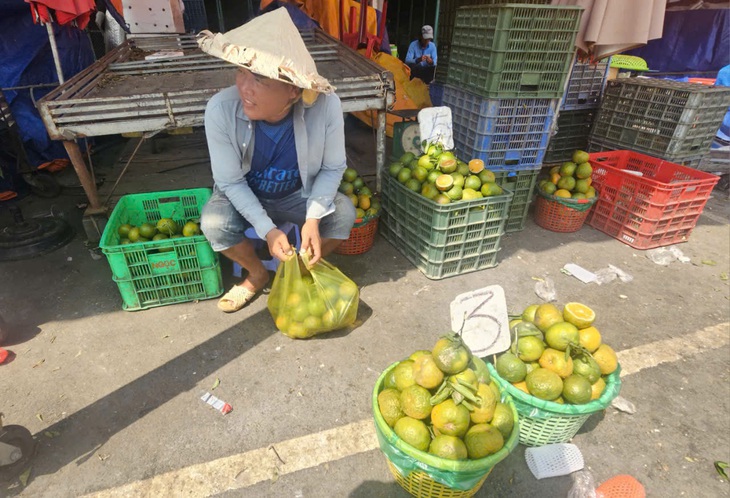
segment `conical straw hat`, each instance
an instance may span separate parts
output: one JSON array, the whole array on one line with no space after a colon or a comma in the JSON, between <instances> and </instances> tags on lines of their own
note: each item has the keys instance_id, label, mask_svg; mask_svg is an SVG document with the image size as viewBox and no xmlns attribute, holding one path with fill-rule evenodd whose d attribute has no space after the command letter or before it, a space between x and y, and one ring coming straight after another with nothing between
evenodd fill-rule
<instances>
[{"instance_id":1,"label":"conical straw hat","mask_svg":"<svg viewBox=\"0 0 730 498\"><path fill-rule=\"evenodd\" d=\"M288 12L283 7L257 17L245 24L226 33L214 33L205 30L198 33L197 42L202 51L249 70L259 75L291 84L300 88L328 94L334 92L334 87L324 78L318 74L316 66Z\"/></svg>"}]
</instances>

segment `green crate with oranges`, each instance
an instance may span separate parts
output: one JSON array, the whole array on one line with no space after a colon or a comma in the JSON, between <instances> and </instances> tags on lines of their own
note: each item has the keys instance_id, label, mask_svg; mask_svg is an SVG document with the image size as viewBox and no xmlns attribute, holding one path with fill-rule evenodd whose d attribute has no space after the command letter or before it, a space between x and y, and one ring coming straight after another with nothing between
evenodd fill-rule
<instances>
[{"instance_id":1,"label":"green crate with oranges","mask_svg":"<svg viewBox=\"0 0 730 498\"><path fill-rule=\"evenodd\" d=\"M221 295L223 290L221 273L217 255L200 231L197 223L203 206L212 194L209 188L180 190L126 195L121 198L112 212L99 244L108 261L123 300L123 308L130 311L171 304L211 298Z\"/></svg>"},{"instance_id":2,"label":"green crate with oranges","mask_svg":"<svg viewBox=\"0 0 730 498\"><path fill-rule=\"evenodd\" d=\"M517 171L495 171L495 177L496 183L502 187L507 189L513 193L513 197L505 227L505 232L509 233L523 230L524 229L528 211L534 195L536 185L540 170L519 170Z\"/></svg>"},{"instance_id":3,"label":"green crate with oranges","mask_svg":"<svg viewBox=\"0 0 730 498\"><path fill-rule=\"evenodd\" d=\"M512 193L505 189L498 195L440 204L408 188L392 177L384 175L382 189L383 215L381 226L381 234L398 249L430 279L439 279L496 266L496 259L512 199Z\"/></svg>"}]
</instances>

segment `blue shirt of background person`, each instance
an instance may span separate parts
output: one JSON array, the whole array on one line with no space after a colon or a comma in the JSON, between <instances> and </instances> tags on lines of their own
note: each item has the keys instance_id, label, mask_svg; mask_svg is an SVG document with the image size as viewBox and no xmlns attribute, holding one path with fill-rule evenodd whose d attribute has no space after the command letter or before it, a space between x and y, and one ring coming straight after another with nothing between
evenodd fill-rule
<instances>
[{"instance_id":1,"label":"blue shirt of background person","mask_svg":"<svg viewBox=\"0 0 730 498\"><path fill-rule=\"evenodd\" d=\"M730 142L730 107L725 115L723 121L716 136L724 141ZM728 65L719 70L715 83L715 86L726 86L730 87L730 65Z\"/></svg>"},{"instance_id":2,"label":"blue shirt of background person","mask_svg":"<svg viewBox=\"0 0 730 498\"><path fill-rule=\"evenodd\" d=\"M427 25L422 27L421 35L419 39L412 42L409 47L406 56L405 63L409 65L413 64L425 67L435 67L437 64L437 51L436 46L433 42L433 28Z\"/></svg>"}]
</instances>

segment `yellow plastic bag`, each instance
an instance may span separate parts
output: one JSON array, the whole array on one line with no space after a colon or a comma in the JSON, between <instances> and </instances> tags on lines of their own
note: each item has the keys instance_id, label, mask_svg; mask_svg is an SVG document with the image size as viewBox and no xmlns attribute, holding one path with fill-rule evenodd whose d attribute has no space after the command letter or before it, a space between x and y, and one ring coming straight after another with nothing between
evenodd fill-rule
<instances>
[{"instance_id":1,"label":"yellow plastic bag","mask_svg":"<svg viewBox=\"0 0 730 498\"><path fill-rule=\"evenodd\" d=\"M279 265L268 300L268 308L278 330L292 338L302 339L352 325L356 319L359 300L359 290L356 284L328 262L321 260L308 270L301 264L306 256L299 255Z\"/></svg>"}]
</instances>

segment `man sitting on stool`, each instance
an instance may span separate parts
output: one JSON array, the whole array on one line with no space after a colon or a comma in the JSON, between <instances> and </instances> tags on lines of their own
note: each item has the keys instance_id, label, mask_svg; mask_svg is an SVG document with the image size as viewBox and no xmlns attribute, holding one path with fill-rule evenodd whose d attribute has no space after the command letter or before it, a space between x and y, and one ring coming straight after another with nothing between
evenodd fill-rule
<instances>
[{"instance_id":1,"label":"man sitting on stool","mask_svg":"<svg viewBox=\"0 0 730 498\"><path fill-rule=\"evenodd\" d=\"M433 80L437 63L437 51L436 46L433 42L433 27L426 25L421 28L421 36L410 44L406 55L405 62L411 70L411 79L415 78L419 78L427 84Z\"/></svg>"}]
</instances>

